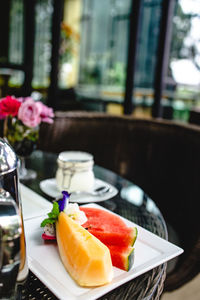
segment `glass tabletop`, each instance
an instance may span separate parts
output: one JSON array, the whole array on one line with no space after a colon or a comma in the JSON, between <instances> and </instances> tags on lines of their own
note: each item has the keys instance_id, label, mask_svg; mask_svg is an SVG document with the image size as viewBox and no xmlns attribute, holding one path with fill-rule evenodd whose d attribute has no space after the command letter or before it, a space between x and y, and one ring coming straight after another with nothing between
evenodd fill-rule
<instances>
[{"instance_id":1,"label":"glass tabletop","mask_svg":"<svg viewBox=\"0 0 200 300\"><path fill-rule=\"evenodd\" d=\"M98 204L120 215L146 229L167 240L167 231L165 222L160 211L153 201L153 200L148 197L141 188L131 182L108 170L99 166L95 165L94 168L95 177L109 183L118 189L118 194L109 200L103 201ZM126 298L131 299L157 299L157 297L161 292L163 286L166 273L166 264L163 264L126 283L102 297L99 299L122 299ZM45 179L55 177L57 166L57 155L55 154L38 151L35 151L27 161L27 167L37 171L37 178L33 181L23 183L37 193L43 196L51 202L53 198L45 194L40 188L40 182ZM56 299L56 297L30 272L28 280L22 292L23 299L45 299Z\"/></svg>"}]
</instances>

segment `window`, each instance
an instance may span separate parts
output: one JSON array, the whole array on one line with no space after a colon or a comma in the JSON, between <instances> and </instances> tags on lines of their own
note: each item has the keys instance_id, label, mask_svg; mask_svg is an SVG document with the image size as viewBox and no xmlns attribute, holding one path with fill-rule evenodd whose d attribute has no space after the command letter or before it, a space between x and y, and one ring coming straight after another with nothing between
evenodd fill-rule
<instances>
[{"instance_id":1,"label":"window","mask_svg":"<svg viewBox=\"0 0 200 300\"><path fill-rule=\"evenodd\" d=\"M136 1L128 0L36 0L35 7L32 1L17 0L5 1L0 12L0 22L8 34L1 30L0 39L1 45L0 52L0 85L2 85L2 78L7 82L10 93L23 94L23 87L28 85L26 80L28 76L29 91L38 90L47 98L48 94L51 105L56 103L55 108L62 97L62 108L66 109L71 94L73 102L77 100L81 103L100 103L107 112L115 104L119 108L118 112L122 114L127 87L126 79L131 75L127 73L131 35L130 26L133 19L132 14ZM178 110L185 106L187 111L193 106L199 106L199 45L199 36L197 30L200 18L200 14L197 0L191 0L189 6L187 0L173 0L176 2L175 13L171 11L169 17L170 25L173 19L173 29L168 72L164 79L166 88L162 96L162 104L166 111L167 105L173 111L171 117L179 119ZM136 53L134 80L134 90L131 96L136 108L134 112L146 110L150 117L156 93L155 79L157 74L158 57L160 49L161 33L165 35L161 30L162 21L166 8L165 4L174 1L154 0L141 0L141 8L139 12L139 22ZM186 60L196 71L189 78L193 83L197 77L197 84L187 84L179 82L176 73L177 65ZM33 56L32 62L27 57L27 37L29 38L28 28L33 36L31 41ZM55 26L57 30L58 38L55 43ZM32 21L27 20L27 10ZM178 72L182 75L188 75L188 72ZM54 18L58 12L59 18ZM59 34L61 39L59 44ZM187 120L188 116L183 118Z\"/></svg>"},{"instance_id":2,"label":"window","mask_svg":"<svg viewBox=\"0 0 200 300\"><path fill-rule=\"evenodd\" d=\"M175 85L171 95L172 98L171 105L173 109L173 118L184 121L188 121L190 113L190 110L196 107L200 107L200 93L199 89L200 83L200 35L198 29L200 25L200 11L199 0L193 0L189 1L179 0L176 3L175 11L173 19L173 31L168 70L168 73L172 78Z\"/></svg>"},{"instance_id":3,"label":"window","mask_svg":"<svg viewBox=\"0 0 200 300\"><path fill-rule=\"evenodd\" d=\"M9 77L8 81L8 85L11 89L20 88L24 84L25 72L33 72L32 85L32 89L44 89L48 88L50 80L50 68L51 46L51 30L53 10L53 0L36 0L35 13L32 10L33 19L33 23L27 25L25 18L26 11L25 10L24 0L11 0L9 6L3 6L2 13L4 17L3 23L8 18L9 20L6 35L2 37L3 41L0 45L8 43L7 50L2 53L0 51L0 74L6 75ZM24 50L26 46L25 33L25 25L27 30L28 29L34 32L34 47L33 70L31 70L32 66L28 66L25 60L25 54ZM26 3L26 9L30 5ZM20 94L23 91L19 91Z\"/></svg>"},{"instance_id":4,"label":"window","mask_svg":"<svg viewBox=\"0 0 200 300\"><path fill-rule=\"evenodd\" d=\"M50 83L50 69L51 47L52 38L51 35L52 20L53 8L53 0L37 0L36 4L35 13L35 34L34 57L34 65L32 85L36 89L43 89L48 87Z\"/></svg>"}]
</instances>

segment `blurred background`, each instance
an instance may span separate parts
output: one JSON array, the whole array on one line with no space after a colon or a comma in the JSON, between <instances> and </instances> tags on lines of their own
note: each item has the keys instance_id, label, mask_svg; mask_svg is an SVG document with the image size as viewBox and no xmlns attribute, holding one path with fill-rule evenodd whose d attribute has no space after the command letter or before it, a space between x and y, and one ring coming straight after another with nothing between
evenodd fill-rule
<instances>
[{"instance_id":1,"label":"blurred background","mask_svg":"<svg viewBox=\"0 0 200 300\"><path fill-rule=\"evenodd\" d=\"M182 121L198 123L200 107L200 0L194 0L91 0L3 0L1 2L0 17L0 98L8 94L18 96L27 96L32 94L35 99L40 99L57 110L84 110L103 111L116 114L131 114L137 117L160 117Z\"/></svg>"}]
</instances>

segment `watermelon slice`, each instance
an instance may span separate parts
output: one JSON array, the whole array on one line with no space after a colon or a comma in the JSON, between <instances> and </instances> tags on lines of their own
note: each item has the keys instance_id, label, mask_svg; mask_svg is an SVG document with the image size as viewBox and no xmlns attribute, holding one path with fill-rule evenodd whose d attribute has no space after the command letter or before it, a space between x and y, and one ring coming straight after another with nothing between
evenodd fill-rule
<instances>
[{"instance_id":1,"label":"watermelon slice","mask_svg":"<svg viewBox=\"0 0 200 300\"><path fill-rule=\"evenodd\" d=\"M85 228L102 242L107 245L126 246L133 246L135 242L137 235L137 227L129 228L120 217L102 209L85 207L80 207L80 210L84 211L88 220L82 226Z\"/></svg>"},{"instance_id":2,"label":"watermelon slice","mask_svg":"<svg viewBox=\"0 0 200 300\"><path fill-rule=\"evenodd\" d=\"M123 246L107 245L110 251L112 263L112 265L123 270L128 271L129 271L132 266L133 266L134 258L134 248L129 246Z\"/></svg>"},{"instance_id":3,"label":"watermelon slice","mask_svg":"<svg viewBox=\"0 0 200 300\"><path fill-rule=\"evenodd\" d=\"M85 207L80 207L81 210L84 211L88 220L82 226L101 241L109 248L111 256L113 266L117 267L123 270L128 271L132 267L134 259L134 250L133 246L137 237L137 227L132 228L128 227L120 217L116 215L106 211L102 209Z\"/></svg>"}]
</instances>

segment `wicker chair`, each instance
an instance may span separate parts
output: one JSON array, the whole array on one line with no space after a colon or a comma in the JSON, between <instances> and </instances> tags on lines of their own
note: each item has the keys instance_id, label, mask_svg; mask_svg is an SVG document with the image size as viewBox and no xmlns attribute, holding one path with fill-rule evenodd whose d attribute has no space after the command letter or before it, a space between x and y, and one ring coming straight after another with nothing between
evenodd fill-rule
<instances>
[{"instance_id":1,"label":"wicker chair","mask_svg":"<svg viewBox=\"0 0 200 300\"><path fill-rule=\"evenodd\" d=\"M165 290L170 291L175 289L183 285L197 275L200 269L200 237L199 214L200 184L200 128L190 125L177 124L171 121L134 119L129 117L124 117L112 116L104 114L83 112L57 112L54 124L50 125L44 125L41 127L39 148L43 150L58 153L64 150L78 150L87 151L94 154L96 164L103 166L116 172L140 186L155 202L160 209L169 227L169 240L178 244L184 249L184 253L175 261L172 270L167 275L165 286Z\"/></svg>"}]
</instances>

